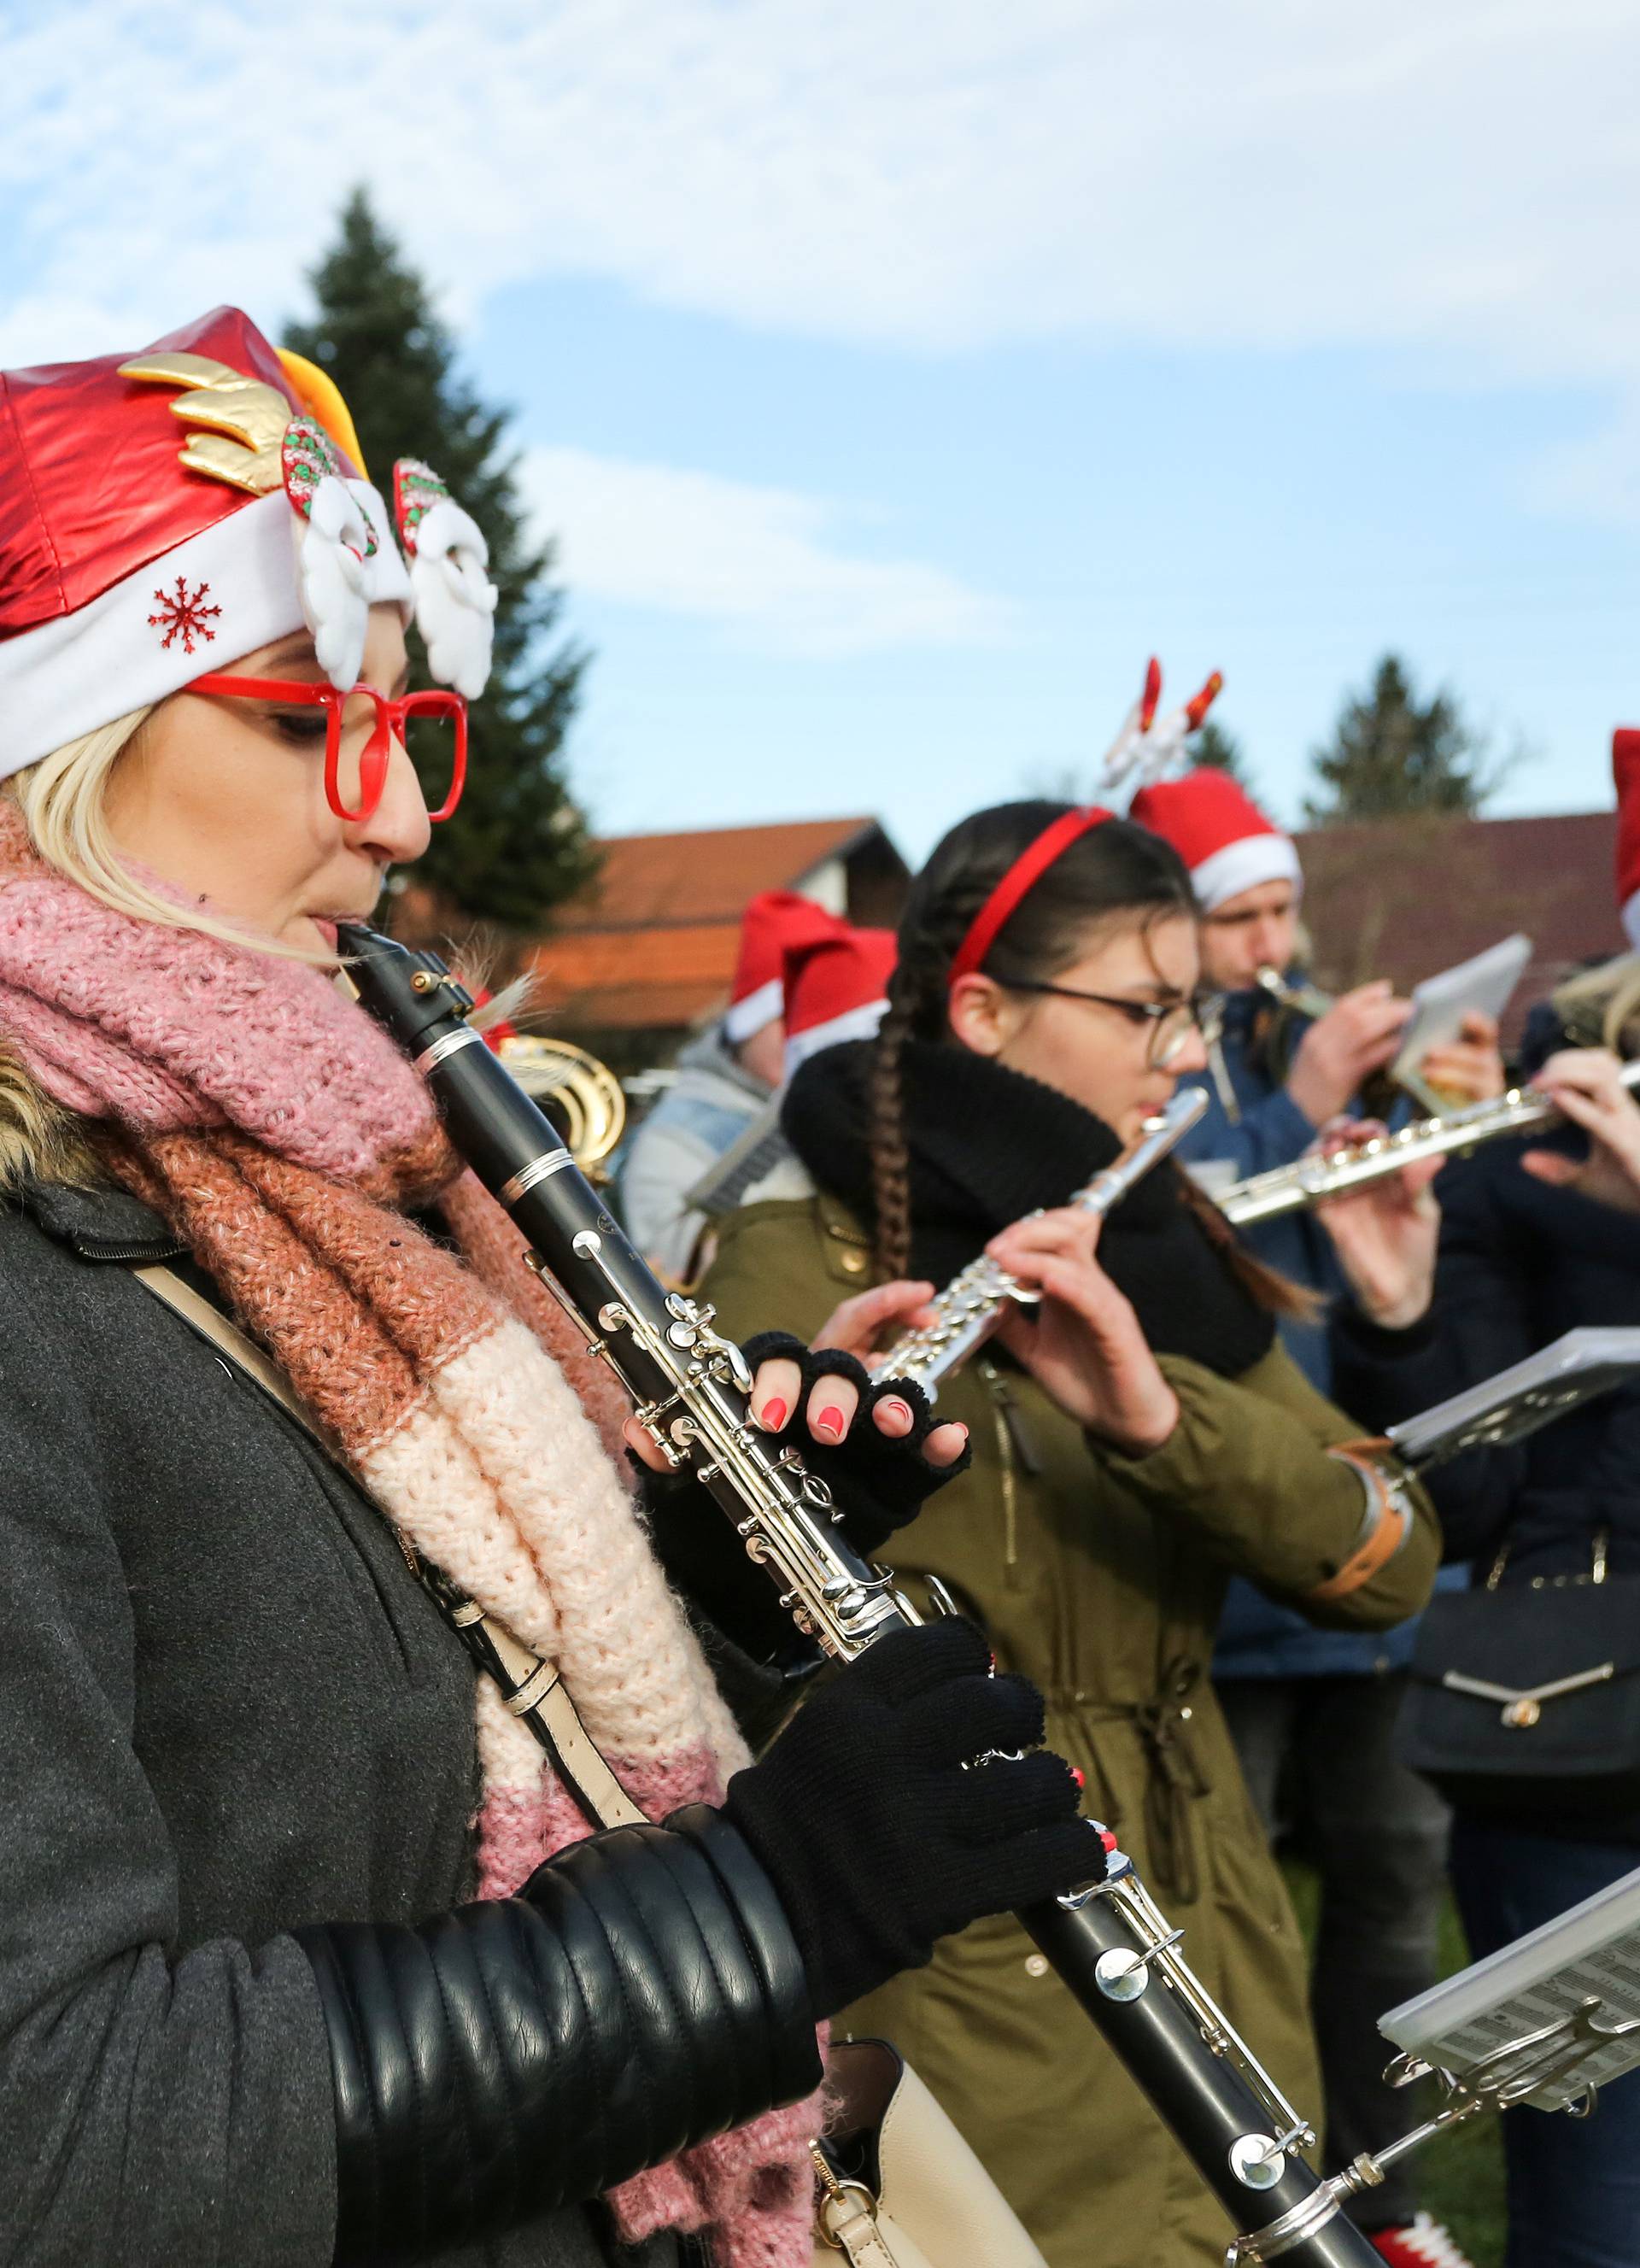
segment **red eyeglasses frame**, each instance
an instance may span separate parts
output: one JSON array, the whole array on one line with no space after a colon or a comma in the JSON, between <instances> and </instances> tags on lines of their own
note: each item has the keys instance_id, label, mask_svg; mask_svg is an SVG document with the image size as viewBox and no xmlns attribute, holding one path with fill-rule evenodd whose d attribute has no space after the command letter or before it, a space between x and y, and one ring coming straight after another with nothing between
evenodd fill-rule
<instances>
[{"instance_id":1,"label":"red eyeglasses frame","mask_svg":"<svg viewBox=\"0 0 1640 2268\"><path fill-rule=\"evenodd\" d=\"M325 708L327 714L325 787L328 806L337 817L353 823L368 820L379 807L386 784L390 736L403 740L408 719L416 715L445 717L452 721L454 747L451 787L442 806L428 814L434 824L450 818L460 801L466 777L467 752L467 703L455 691L438 687L393 697L362 681L347 692L331 684L209 673L189 682L188 691L277 701L281 704ZM350 811L342 800L339 774L341 733L345 703L357 696L367 696L374 706L375 722L360 759L360 808Z\"/></svg>"}]
</instances>

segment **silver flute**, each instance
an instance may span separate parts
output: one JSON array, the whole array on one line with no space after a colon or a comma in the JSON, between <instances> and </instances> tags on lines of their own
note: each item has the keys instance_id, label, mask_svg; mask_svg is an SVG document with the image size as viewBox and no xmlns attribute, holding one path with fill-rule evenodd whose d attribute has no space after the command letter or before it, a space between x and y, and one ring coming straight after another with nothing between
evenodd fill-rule
<instances>
[{"instance_id":1,"label":"silver flute","mask_svg":"<svg viewBox=\"0 0 1640 2268\"><path fill-rule=\"evenodd\" d=\"M1488 1142L1508 1136L1535 1132L1568 1123L1549 1099L1528 1088L1512 1088L1502 1095L1442 1116L1422 1121L1327 1156L1315 1152L1231 1185L1216 1200L1227 1219L1237 1226L1252 1226L1305 1210L1324 1200L1368 1186L1407 1167L1430 1158L1468 1152ZM1639 1060L1621 1066L1620 1078L1631 1093L1640 1086Z\"/></svg>"},{"instance_id":2,"label":"silver flute","mask_svg":"<svg viewBox=\"0 0 1640 2268\"><path fill-rule=\"evenodd\" d=\"M524 1233L533 1267L634 1400L637 1419L675 1469L692 1473L733 1523L748 1555L779 1584L783 1606L830 1656L849 1660L891 1629L916 1624L915 1609L845 1540L828 1491L791 1447L752 1421L749 1373L740 1349L713 1329L712 1310L663 1286L635 1251L548 1121L465 1020L472 1001L436 954L410 951L357 924L342 924L339 938L359 1000L411 1056L436 1097L453 1145ZM1181 1932L1166 1922L1127 1856L1112 1848L1105 1880L1021 1911L1018 1918L1175 2136L1237 2228L1260 2224L1233 2244L1230 2258L1248 2263L1280 2257L1289 2268L1381 2268L1377 2253L1341 2210L1341 2196L1305 2161L1313 2135L1179 1952Z\"/></svg>"},{"instance_id":3,"label":"silver flute","mask_svg":"<svg viewBox=\"0 0 1640 2268\"><path fill-rule=\"evenodd\" d=\"M914 1382L933 1401L940 1382L957 1370L997 1329L1010 1304L1034 1305L1041 1296L982 1253L936 1296L933 1319L899 1339L874 1374ZM1200 1088L1180 1088L1156 1117L1147 1122L1140 1141L1066 1202L1076 1209L1103 1216L1167 1155L1206 1111L1208 1098Z\"/></svg>"}]
</instances>

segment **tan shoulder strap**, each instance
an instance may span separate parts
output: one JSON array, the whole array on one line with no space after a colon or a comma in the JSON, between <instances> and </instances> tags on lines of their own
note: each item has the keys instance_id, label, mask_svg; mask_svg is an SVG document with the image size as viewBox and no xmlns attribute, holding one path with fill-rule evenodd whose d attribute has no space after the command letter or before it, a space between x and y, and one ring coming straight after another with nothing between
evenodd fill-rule
<instances>
[{"instance_id":1,"label":"tan shoulder strap","mask_svg":"<svg viewBox=\"0 0 1640 2268\"><path fill-rule=\"evenodd\" d=\"M151 1263L134 1265L129 1271L149 1292L180 1315L197 1333L229 1359L313 1438L328 1455L334 1455L317 1423L296 1395L283 1373L254 1341L210 1301L167 1267Z\"/></svg>"},{"instance_id":2,"label":"tan shoulder strap","mask_svg":"<svg viewBox=\"0 0 1640 2268\"><path fill-rule=\"evenodd\" d=\"M507 1709L526 1722L554 1762L588 1819L600 1827L644 1823L645 1815L626 1793L589 1734L556 1667L534 1653L505 1624L443 1585L430 1585L442 1609L500 1689ZM336 1453L281 1370L242 1329L173 1271L156 1263L132 1266L130 1274L288 1413L335 1462Z\"/></svg>"}]
</instances>

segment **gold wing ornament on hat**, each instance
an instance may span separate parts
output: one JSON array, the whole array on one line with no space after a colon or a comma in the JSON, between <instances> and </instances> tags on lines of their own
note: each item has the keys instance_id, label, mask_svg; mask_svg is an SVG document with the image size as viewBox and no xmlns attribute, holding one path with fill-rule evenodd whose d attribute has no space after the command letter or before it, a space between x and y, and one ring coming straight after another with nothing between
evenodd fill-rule
<instances>
[{"instance_id":1,"label":"gold wing ornament on hat","mask_svg":"<svg viewBox=\"0 0 1640 2268\"><path fill-rule=\"evenodd\" d=\"M340 689L351 690L361 667L370 612L365 563L378 549L377 532L333 435L315 415L296 412L282 390L213 358L179 350L139 357L120 367L121 377L184 388L169 407L182 423L208 430L190 433L179 458L183 467L260 497L283 490L293 509L297 578L302 614L313 635L320 666ZM333 386L328 388L351 436L351 423ZM322 376L304 365L310 379Z\"/></svg>"},{"instance_id":2,"label":"gold wing ornament on hat","mask_svg":"<svg viewBox=\"0 0 1640 2268\"><path fill-rule=\"evenodd\" d=\"M186 389L170 403L172 414L183 423L209 429L188 436L179 459L186 468L260 496L283 486L282 440L294 414L283 391L211 358L180 351L137 358L120 367L119 375L135 380L173 385Z\"/></svg>"}]
</instances>

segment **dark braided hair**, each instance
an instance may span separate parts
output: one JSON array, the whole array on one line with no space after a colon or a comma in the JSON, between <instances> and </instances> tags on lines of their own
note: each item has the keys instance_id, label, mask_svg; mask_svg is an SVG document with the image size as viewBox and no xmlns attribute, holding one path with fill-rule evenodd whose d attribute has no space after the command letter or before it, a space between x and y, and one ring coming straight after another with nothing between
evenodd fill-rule
<instances>
[{"instance_id":1,"label":"dark braided hair","mask_svg":"<svg viewBox=\"0 0 1640 2268\"><path fill-rule=\"evenodd\" d=\"M911 1241L909 1164L903 1100L903 1054L908 1040L952 1043L947 1006L950 967L981 908L1018 858L1073 806L1031 799L991 807L961 821L944 836L913 883L898 934L898 956L874 1049L869 1081L869 1125L877 1265L884 1278L903 1278L909 1269ZM1000 929L981 967L1000 983L1048 982L1083 955L1100 926L1149 928L1159 920L1196 913L1188 868L1169 843L1132 821L1114 818L1082 834L1040 878ZM1259 1304L1285 1313L1308 1307L1307 1296L1246 1251L1216 1208L1180 1174L1184 1197Z\"/></svg>"}]
</instances>

